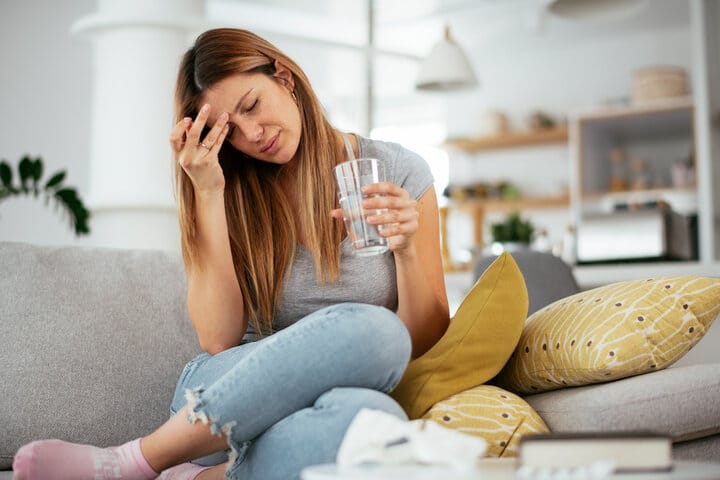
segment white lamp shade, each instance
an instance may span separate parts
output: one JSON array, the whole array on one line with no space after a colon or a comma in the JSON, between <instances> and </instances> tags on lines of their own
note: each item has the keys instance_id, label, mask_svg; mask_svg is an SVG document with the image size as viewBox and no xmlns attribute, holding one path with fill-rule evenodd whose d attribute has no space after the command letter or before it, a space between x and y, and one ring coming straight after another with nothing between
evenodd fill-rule
<instances>
[{"instance_id":1,"label":"white lamp shade","mask_svg":"<svg viewBox=\"0 0 720 480\"><path fill-rule=\"evenodd\" d=\"M420 90L432 90L436 91L461 89L473 87L478 85L478 80L467 57L456 42L450 36L448 28L446 26L445 37L434 46L426 59L421 63L419 72L416 82L416 88Z\"/></svg>"}]
</instances>

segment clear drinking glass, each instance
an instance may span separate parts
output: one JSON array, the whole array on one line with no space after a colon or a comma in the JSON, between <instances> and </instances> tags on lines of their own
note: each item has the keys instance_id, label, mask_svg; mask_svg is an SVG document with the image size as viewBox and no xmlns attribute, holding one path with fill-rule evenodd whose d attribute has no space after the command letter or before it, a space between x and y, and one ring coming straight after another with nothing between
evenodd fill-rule
<instances>
[{"instance_id":1,"label":"clear drinking glass","mask_svg":"<svg viewBox=\"0 0 720 480\"><path fill-rule=\"evenodd\" d=\"M366 220L369 215L381 214L386 210L367 210L362 207L362 200L371 196L364 195L361 188L366 185L380 182L385 180L385 164L377 158L361 158L345 162L335 167L335 173L338 185L339 202L342 210L345 225L353 253L357 256L369 256L383 253L388 250L388 240L380 235L380 228L376 225L368 224Z\"/></svg>"}]
</instances>

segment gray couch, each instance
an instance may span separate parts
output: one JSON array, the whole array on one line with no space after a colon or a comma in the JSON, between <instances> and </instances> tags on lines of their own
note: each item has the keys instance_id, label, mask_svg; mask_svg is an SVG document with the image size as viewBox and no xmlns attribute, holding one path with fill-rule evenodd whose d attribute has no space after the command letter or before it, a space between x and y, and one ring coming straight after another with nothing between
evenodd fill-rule
<instances>
[{"instance_id":1,"label":"gray couch","mask_svg":"<svg viewBox=\"0 0 720 480\"><path fill-rule=\"evenodd\" d=\"M670 434L674 441L673 456L677 459L720 462L720 363L697 363L681 360L672 368L602 384L557 390L523 397L540 415L552 431L602 431L651 430ZM512 254L525 279L529 299L528 316L550 303L581 291L570 267L554 255L527 250L519 250ZM479 259L474 266L474 275L477 279L496 257L488 256ZM695 348L707 348L702 340ZM719 359L720 355L714 353L712 358ZM707 354L697 358L707 359ZM716 325L712 334L720 327Z\"/></svg>"},{"instance_id":2,"label":"gray couch","mask_svg":"<svg viewBox=\"0 0 720 480\"><path fill-rule=\"evenodd\" d=\"M72 247L46 247L0 242L0 336L4 342L0 355L3 395L0 404L0 480L10 479L13 454L23 444L38 438L54 438L106 446L118 444L144 434L161 424L169 414L169 406L176 381L185 362L201 351L186 313L184 272L178 255L163 252ZM720 460L720 364L671 369L602 385L556 391L527 398L553 430L648 428L670 432L678 441L675 447L676 458Z\"/></svg>"}]
</instances>

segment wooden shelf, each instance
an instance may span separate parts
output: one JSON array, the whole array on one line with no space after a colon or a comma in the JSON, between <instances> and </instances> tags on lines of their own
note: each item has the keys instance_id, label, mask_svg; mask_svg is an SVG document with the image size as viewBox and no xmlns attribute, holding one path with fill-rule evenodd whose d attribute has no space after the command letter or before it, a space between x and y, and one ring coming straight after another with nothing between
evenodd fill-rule
<instances>
[{"instance_id":1,"label":"wooden shelf","mask_svg":"<svg viewBox=\"0 0 720 480\"><path fill-rule=\"evenodd\" d=\"M456 201L451 199L450 204L470 204L481 209L485 212L507 212L517 210L523 210L553 208L563 208L568 207L570 203L568 195L560 195L556 196L528 197L508 200L504 199L472 199Z\"/></svg>"},{"instance_id":2,"label":"wooden shelf","mask_svg":"<svg viewBox=\"0 0 720 480\"><path fill-rule=\"evenodd\" d=\"M636 201L646 199L650 200L654 199L663 198L664 196L681 194L688 195L697 193L697 187L694 186L690 187L675 187L659 188L636 190L630 190L610 192L583 192L581 195L583 200L597 201L609 199L631 201Z\"/></svg>"},{"instance_id":3,"label":"wooden shelf","mask_svg":"<svg viewBox=\"0 0 720 480\"><path fill-rule=\"evenodd\" d=\"M692 111L694 107L693 97L677 97L679 98L661 99L635 104L601 108L594 108L586 110L580 113L580 117L585 121L616 119L621 119L631 117L644 117L651 116L668 112L688 110Z\"/></svg>"},{"instance_id":4,"label":"wooden shelf","mask_svg":"<svg viewBox=\"0 0 720 480\"><path fill-rule=\"evenodd\" d=\"M559 143L567 142L568 138L568 132L567 128L556 128L552 129L522 132L517 132L494 136L472 138L460 138L448 139L445 143L445 145L472 152L488 150L514 148L518 147Z\"/></svg>"}]
</instances>

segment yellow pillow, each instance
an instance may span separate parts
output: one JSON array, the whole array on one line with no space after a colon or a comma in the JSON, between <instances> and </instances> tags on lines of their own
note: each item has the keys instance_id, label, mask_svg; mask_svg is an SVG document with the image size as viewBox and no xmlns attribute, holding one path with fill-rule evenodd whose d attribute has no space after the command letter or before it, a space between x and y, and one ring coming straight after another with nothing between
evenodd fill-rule
<instances>
[{"instance_id":1,"label":"yellow pillow","mask_svg":"<svg viewBox=\"0 0 720 480\"><path fill-rule=\"evenodd\" d=\"M528 298L523 277L513 258L505 252L489 266L462 302L443 337L421 357L411 361L400 383L391 394L401 405L411 419L418 419L434 404L454 394L483 383L495 376L502 368L515 348L527 316Z\"/></svg>"},{"instance_id":2,"label":"yellow pillow","mask_svg":"<svg viewBox=\"0 0 720 480\"><path fill-rule=\"evenodd\" d=\"M720 279L692 276L685 276L621 282L590 290L559 300L530 316L514 353L495 383L514 392L525 394L614 380L665 368L680 358L701 339L720 310Z\"/></svg>"},{"instance_id":3,"label":"yellow pillow","mask_svg":"<svg viewBox=\"0 0 720 480\"><path fill-rule=\"evenodd\" d=\"M519 438L528 433L545 433L549 430L542 418L521 398L496 386L481 385L450 397L434 405L423 418L432 420L446 427L456 429L464 433L480 436L488 442L487 457L517 457Z\"/></svg>"}]
</instances>

